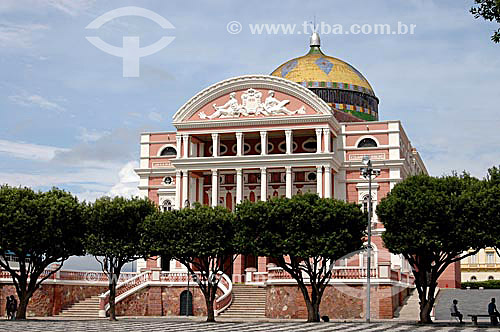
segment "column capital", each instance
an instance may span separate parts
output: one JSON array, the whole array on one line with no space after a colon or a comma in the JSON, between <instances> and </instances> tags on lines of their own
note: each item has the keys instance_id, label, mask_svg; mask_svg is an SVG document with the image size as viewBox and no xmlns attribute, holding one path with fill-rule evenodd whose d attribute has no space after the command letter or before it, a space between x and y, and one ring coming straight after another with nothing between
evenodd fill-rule
<instances>
[{"instance_id":1,"label":"column capital","mask_svg":"<svg viewBox=\"0 0 500 332\"><path fill-rule=\"evenodd\" d=\"M212 176L213 175L217 175L218 171L218 169L211 169Z\"/></svg>"},{"instance_id":2,"label":"column capital","mask_svg":"<svg viewBox=\"0 0 500 332\"><path fill-rule=\"evenodd\" d=\"M178 169L176 171L176 176L181 176L181 171L182 170Z\"/></svg>"},{"instance_id":3,"label":"column capital","mask_svg":"<svg viewBox=\"0 0 500 332\"><path fill-rule=\"evenodd\" d=\"M331 170L331 166L330 165L326 165L324 166L325 172L325 173L329 173Z\"/></svg>"},{"instance_id":4,"label":"column capital","mask_svg":"<svg viewBox=\"0 0 500 332\"><path fill-rule=\"evenodd\" d=\"M260 167L261 173L263 173L267 172L267 167Z\"/></svg>"},{"instance_id":5,"label":"column capital","mask_svg":"<svg viewBox=\"0 0 500 332\"><path fill-rule=\"evenodd\" d=\"M292 135L293 131L292 129L288 129L286 130L285 131L285 135L288 136Z\"/></svg>"},{"instance_id":6,"label":"column capital","mask_svg":"<svg viewBox=\"0 0 500 332\"><path fill-rule=\"evenodd\" d=\"M263 137L267 136L267 130L261 130L260 132L260 136Z\"/></svg>"},{"instance_id":7,"label":"column capital","mask_svg":"<svg viewBox=\"0 0 500 332\"><path fill-rule=\"evenodd\" d=\"M330 134L330 129L328 128L323 128L323 133L326 134Z\"/></svg>"},{"instance_id":8,"label":"column capital","mask_svg":"<svg viewBox=\"0 0 500 332\"><path fill-rule=\"evenodd\" d=\"M292 171L292 166L285 166L286 173L291 173Z\"/></svg>"},{"instance_id":9,"label":"column capital","mask_svg":"<svg viewBox=\"0 0 500 332\"><path fill-rule=\"evenodd\" d=\"M219 135L219 133L213 133L211 134L212 138L213 139L217 139Z\"/></svg>"},{"instance_id":10,"label":"column capital","mask_svg":"<svg viewBox=\"0 0 500 332\"><path fill-rule=\"evenodd\" d=\"M238 175L242 174L243 170L242 168L236 168L236 171L237 175Z\"/></svg>"},{"instance_id":11,"label":"column capital","mask_svg":"<svg viewBox=\"0 0 500 332\"><path fill-rule=\"evenodd\" d=\"M242 138L244 133L242 132L236 132L235 134L237 138Z\"/></svg>"},{"instance_id":12,"label":"column capital","mask_svg":"<svg viewBox=\"0 0 500 332\"><path fill-rule=\"evenodd\" d=\"M321 135L324 129L322 128L316 128L315 130L317 135Z\"/></svg>"},{"instance_id":13,"label":"column capital","mask_svg":"<svg viewBox=\"0 0 500 332\"><path fill-rule=\"evenodd\" d=\"M188 133L183 133L182 136L184 139L189 138L190 134Z\"/></svg>"},{"instance_id":14,"label":"column capital","mask_svg":"<svg viewBox=\"0 0 500 332\"><path fill-rule=\"evenodd\" d=\"M318 173L322 173L323 169L322 171L323 166L321 164L320 166L316 166L317 170Z\"/></svg>"}]
</instances>

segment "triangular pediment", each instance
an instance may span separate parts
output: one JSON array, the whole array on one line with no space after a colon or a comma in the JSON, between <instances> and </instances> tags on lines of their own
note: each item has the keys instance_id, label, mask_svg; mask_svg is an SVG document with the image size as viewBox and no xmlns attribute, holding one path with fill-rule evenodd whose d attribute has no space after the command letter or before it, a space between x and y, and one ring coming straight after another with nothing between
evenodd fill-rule
<instances>
[{"instance_id":1,"label":"triangular pediment","mask_svg":"<svg viewBox=\"0 0 500 332\"><path fill-rule=\"evenodd\" d=\"M291 117L295 118L300 117L333 116L331 109L325 102L308 89L285 79L264 75L253 75L233 78L215 84L197 94L178 110L174 116L174 125L185 123L211 123L216 124L222 122L235 122L284 118Z\"/></svg>"}]
</instances>

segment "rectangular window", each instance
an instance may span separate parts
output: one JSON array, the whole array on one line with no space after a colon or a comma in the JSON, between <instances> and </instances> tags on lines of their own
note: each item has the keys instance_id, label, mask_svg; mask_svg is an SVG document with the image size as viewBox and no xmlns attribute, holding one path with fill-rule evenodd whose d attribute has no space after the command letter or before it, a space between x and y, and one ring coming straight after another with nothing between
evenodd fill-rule
<instances>
[{"instance_id":1,"label":"rectangular window","mask_svg":"<svg viewBox=\"0 0 500 332\"><path fill-rule=\"evenodd\" d=\"M494 264L495 262L495 260L494 253L488 252L487 254L486 252L487 264Z\"/></svg>"},{"instance_id":2,"label":"rectangular window","mask_svg":"<svg viewBox=\"0 0 500 332\"><path fill-rule=\"evenodd\" d=\"M469 264L477 264L477 255L472 255L470 256L469 257Z\"/></svg>"}]
</instances>

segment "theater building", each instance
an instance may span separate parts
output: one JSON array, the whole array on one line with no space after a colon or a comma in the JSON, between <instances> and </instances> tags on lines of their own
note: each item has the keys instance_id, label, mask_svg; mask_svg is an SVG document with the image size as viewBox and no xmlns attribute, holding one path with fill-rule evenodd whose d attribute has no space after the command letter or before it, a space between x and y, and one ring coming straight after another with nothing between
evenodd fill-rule
<instances>
[{"instance_id":1,"label":"theater building","mask_svg":"<svg viewBox=\"0 0 500 332\"><path fill-rule=\"evenodd\" d=\"M373 208L399 182L410 175L427 172L424 164L398 120L379 120L378 99L366 78L350 64L326 55L321 51L319 35L314 33L310 41L310 49L306 55L287 61L268 75L245 75L227 79L209 86L188 100L172 117L176 131L145 133L141 135L140 169L135 170L140 177L140 191L165 210L187 207L195 202L232 209L243 200L257 201L278 197L288 197L307 192L317 193L320 197L340 199L361 204L366 209L369 192L367 180L360 175L361 159L366 155L370 156L374 167L380 169L380 175L373 179L372 194ZM372 222L373 236L373 262L375 284L404 288L411 287L409 267L401 257L389 253L383 246L380 236L384 230L374 214ZM287 282L278 279L279 273L267 257L240 256L235 259L230 277L232 282L258 285L269 287L276 284L286 287ZM365 258L361 255L339 263L339 271L344 269L353 285L361 285L366 274ZM162 262L161 258L155 261L139 262L141 268L159 268L170 271L185 271L176 261ZM297 309L275 310L268 307L265 315L273 317L297 317L301 315ZM377 317L391 317L398 301L394 300L389 313L377 312Z\"/></svg>"}]
</instances>

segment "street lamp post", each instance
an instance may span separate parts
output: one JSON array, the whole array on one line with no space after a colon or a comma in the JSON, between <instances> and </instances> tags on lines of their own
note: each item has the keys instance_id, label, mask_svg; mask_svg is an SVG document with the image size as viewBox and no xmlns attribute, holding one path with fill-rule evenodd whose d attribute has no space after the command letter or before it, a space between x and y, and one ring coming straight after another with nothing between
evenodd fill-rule
<instances>
[{"instance_id":1,"label":"street lamp post","mask_svg":"<svg viewBox=\"0 0 500 332\"><path fill-rule=\"evenodd\" d=\"M360 172L363 177L368 179L368 195L367 210L368 214L367 221L367 271L366 310L366 322L369 324L370 320L371 282L371 230L372 208L372 199L371 195L372 183L372 176L376 176L380 174L380 169L373 169L371 161L369 156L363 156L362 162L365 166L360 169Z\"/></svg>"}]
</instances>

